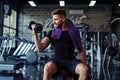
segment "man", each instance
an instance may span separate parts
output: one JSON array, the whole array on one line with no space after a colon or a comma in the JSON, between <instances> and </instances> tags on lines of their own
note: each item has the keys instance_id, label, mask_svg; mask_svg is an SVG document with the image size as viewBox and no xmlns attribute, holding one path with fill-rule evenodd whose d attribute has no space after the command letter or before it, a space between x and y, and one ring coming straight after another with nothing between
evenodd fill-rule
<instances>
[{"instance_id":1,"label":"man","mask_svg":"<svg viewBox=\"0 0 120 80\"><path fill-rule=\"evenodd\" d=\"M43 38L42 41L39 40L37 34L34 30L34 26L32 26L32 30L34 35L34 41L36 46L39 52L40 51L41 51L48 47L49 44L51 43L53 47L54 51L54 55L52 59L51 59L45 64L44 69L44 73L43 80L52 80L52 76L57 72L58 72L63 68L67 70L72 74L76 74L80 76L79 77L78 80L87 80L88 72L88 67L86 65L86 56L83 48L82 45L80 37L79 32L75 26L74 28L73 24L70 24L68 20L67 22L66 15L66 14L65 10L59 9L54 10L52 13L51 13L53 21L54 28L52 29L54 30L50 30L46 36L46 37ZM80 55L80 59L79 60L75 58L74 53L75 48L77 48Z\"/></svg>"}]
</instances>

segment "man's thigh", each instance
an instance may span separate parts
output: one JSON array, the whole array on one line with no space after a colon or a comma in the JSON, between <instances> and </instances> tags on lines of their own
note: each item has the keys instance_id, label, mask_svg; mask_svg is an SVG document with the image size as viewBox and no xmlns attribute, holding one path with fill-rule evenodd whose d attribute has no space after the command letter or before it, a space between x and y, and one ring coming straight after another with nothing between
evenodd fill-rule
<instances>
[{"instance_id":1,"label":"man's thigh","mask_svg":"<svg viewBox=\"0 0 120 80\"><path fill-rule=\"evenodd\" d=\"M67 61L65 66L67 67L65 67L73 76L75 73L75 71L78 64L82 64L81 60L79 59L75 59L73 60Z\"/></svg>"}]
</instances>

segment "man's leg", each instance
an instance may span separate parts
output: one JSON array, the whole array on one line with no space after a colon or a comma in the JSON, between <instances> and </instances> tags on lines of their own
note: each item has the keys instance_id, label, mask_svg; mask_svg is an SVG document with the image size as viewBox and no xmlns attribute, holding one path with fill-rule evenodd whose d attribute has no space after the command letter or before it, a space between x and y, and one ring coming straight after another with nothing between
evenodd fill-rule
<instances>
[{"instance_id":1,"label":"man's leg","mask_svg":"<svg viewBox=\"0 0 120 80\"><path fill-rule=\"evenodd\" d=\"M56 65L52 62L47 62L49 63L46 63L44 67L44 71L43 80L52 80L52 75L56 73L57 69Z\"/></svg>"},{"instance_id":2,"label":"man's leg","mask_svg":"<svg viewBox=\"0 0 120 80\"><path fill-rule=\"evenodd\" d=\"M85 65L81 63L77 65L75 69L75 73L79 75L79 76L78 80L87 80L89 72L88 67Z\"/></svg>"}]
</instances>

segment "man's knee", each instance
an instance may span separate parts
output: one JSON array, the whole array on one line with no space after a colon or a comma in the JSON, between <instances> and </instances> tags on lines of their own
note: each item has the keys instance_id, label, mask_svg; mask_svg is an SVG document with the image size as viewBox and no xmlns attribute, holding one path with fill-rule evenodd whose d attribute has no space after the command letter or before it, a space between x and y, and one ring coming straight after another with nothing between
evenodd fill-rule
<instances>
[{"instance_id":1,"label":"man's knee","mask_svg":"<svg viewBox=\"0 0 120 80\"><path fill-rule=\"evenodd\" d=\"M82 64L78 64L76 67L76 73L80 75L81 74L85 74L86 76L89 72L88 67L86 65Z\"/></svg>"},{"instance_id":2,"label":"man's knee","mask_svg":"<svg viewBox=\"0 0 120 80\"><path fill-rule=\"evenodd\" d=\"M45 64L44 69L44 74L51 74L51 75L55 73L57 69L54 63L50 62L49 62Z\"/></svg>"},{"instance_id":3,"label":"man's knee","mask_svg":"<svg viewBox=\"0 0 120 80\"><path fill-rule=\"evenodd\" d=\"M80 71L86 74L88 74L89 71L87 66L85 65L86 66L82 67L82 71Z\"/></svg>"}]
</instances>

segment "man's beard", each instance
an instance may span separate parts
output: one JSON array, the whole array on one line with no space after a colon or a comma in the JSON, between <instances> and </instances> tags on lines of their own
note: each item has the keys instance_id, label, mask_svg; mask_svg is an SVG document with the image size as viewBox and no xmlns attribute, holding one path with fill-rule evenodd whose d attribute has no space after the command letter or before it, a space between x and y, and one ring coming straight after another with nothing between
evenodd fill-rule
<instances>
[{"instance_id":1,"label":"man's beard","mask_svg":"<svg viewBox=\"0 0 120 80\"><path fill-rule=\"evenodd\" d=\"M59 24L57 28L60 28L61 29L64 22L60 23L62 24Z\"/></svg>"}]
</instances>

